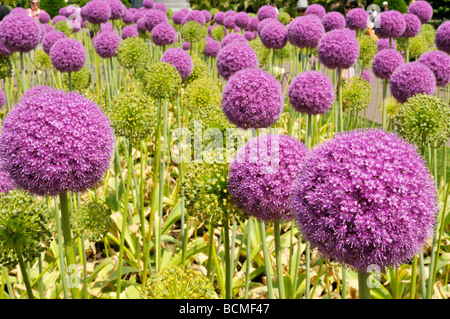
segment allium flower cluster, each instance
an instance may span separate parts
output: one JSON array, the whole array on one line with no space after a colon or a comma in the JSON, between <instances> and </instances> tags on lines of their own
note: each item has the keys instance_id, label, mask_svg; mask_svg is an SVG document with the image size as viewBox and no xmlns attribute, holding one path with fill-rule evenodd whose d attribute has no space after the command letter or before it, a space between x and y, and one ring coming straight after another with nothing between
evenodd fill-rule
<instances>
[{"instance_id":1,"label":"allium flower cluster","mask_svg":"<svg viewBox=\"0 0 450 319\"><path fill-rule=\"evenodd\" d=\"M64 38L59 40L51 47L50 54L51 61L53 65L58 71L63 72L75 72L80 70L84 65L86 61L87 57L86 51L84 47L80 42L75 39L69 38Z\"/></svg>"},{"instance_id":2,"label":"allium flower cluster","mask_svg":"<svg viewBox=\"0 0 450 319\"><path fill-rule=\"evenodd\" d=\"M95 50L100 57L104 58L108 58L116 56L116 51L119 45L122 40L118 34L114 32L101 32L93 39L93 43Z\"/></svg>"},{"instance_id":3,"label":"allium flower cluster","mask_svg":"<svg viewBox=\"0 0 450 319\"><path fill-rule=\"evenodd\" d=\"M154 8L147 11L146 12L143 18L145 22L147 29L147 31L152 32L153 28L157 26L158 24L163 23L168 23L168 20L166 14L161 10L159 10Z\"/></svg>"},{"instance_id":4,"label":"allium flower cluster","mask_svg":"<svg viewBox=\"0 0 450 319\"><path fill-rule=\"evenodd\" d=\"M26 15L18 14L10 14L3 18L0 24L0 40L7 49L12 52L20 52L25 53L34 49L40 43L40 31L39 24L32 18Z\"/></svg>"},{"instance_id":5,"label":"allium flower cluster","mask_svg":"<svg viewBox=\"0 0 450 319\"><path fill-rule=\"evenodd\" d=\"M325 32L324 27L320 19L319 19L314 15L307 15L309 16L298 17L289 25L288 30L288 39L291 44L300 48L314 48L318 46L319 42L323 36Z\"/></svg>"},{"instance_id":6,"label":"allium flower cluster","mask_svg":"<svg viewBox=\"0 0 450 319\"><path fill-rule=\"evenodd\" d=\"M256 35L256 33L251 31L245 31L244 33L244 37L248 40L246 41L250 41L254 39Z\"/></svg>"},{"instance_id":7,"label":"allium flower cluster","mask_svg":"<svg viewBox=\"0 0 450 319\"><path fill-rule=\"evenodd\" d=\"M450 56L444 52L440 51L429 51L420 56L417 61L429 67L434 74L436 78L436 85L439 87L444 87L449 84L450 80Z\"/></svg>"},{"instance_id":8,"label":"allium flower cluster","mask_svg":"<svg viewBox=\"0 0 450 319\"><path fill-rule=\"evenodd\" d=\"M128 10L127 10L123 17L122 18L123 23L127 25L133 24L134 23L133 16L134 18L134 14Z\"/></svg>"},{"instance_id":9,"label":"allium flower cluster","mask_svg":"<svg viewBox=\"0 0 450 319\"><path fill-rule=\"evenodd\" d=\"M250 18L248 14L246 12L242 11L243 12L238 12L234 17L234 24L238 27L242 29L246 29L248 26L250 22Z\"/></svg>"},{"instance_id":10,"label":"allium flower cluster","mask_svg":"<svg viewBox=\"0 0 450 319\"><path fill-rule=\"evenodd\" d=\"M244 69L249 68L257 68L259 64L257 56L255 52L250 45L242 43L231 43L220 50L217 59L217 64L218 72L226 81L237 72Z\"/></svg>"},{"instance_id":11,"label":"allium flower cluster","mask_svg":"<svg viewBox=\"0 0 450 319\"><path fill-rule=\"evenodd\" d=\"M257 18L258 16L259 21L262 21L269 18L277 19L278 15L277 11L273 6L269 5L265 5L261 7L260 7L257 13Z\"/></svg>"},{"instance_id":12,"label":"allium flower cluster","mask_svg":"<svg viewBox=\"0 0 450 319\"><path fill-rule=\"evenodd\" d=\"M247 43L247 40L242 34L238 33L230 33L223 38L221 42L221 47L225 47L227 45L231 43Z\"/></svg>"},{"instance_id":13,"label":"allium flower cluster","mask_svg":"<svg viewBox=\"0 0 450 319\"><path fill-rule=\"evenodd\" d=\"M268 25L273 23L280 24L282 24L277 20L279 19L269 18L260 22L257 27L257 30L259 34L261 33L264 27Z\"/></svg>"},{"instance_id":14,"label":"allium flower cluster","mask_svg":"<svg viewBox=\"0 0 450 319\"><path fill-rule=\"evenodd\" d=\"M368 106L371 101L372 93L372 89L369 82L359 76L355 76L344 82L342 90L342 94L343 104L344 108L349 110L356 111L360 111L368 107Z\"/></svg>"},{"instance_id":15,"label":"allium flower cluster","mask_svg":"<svg viewBox=\"0 0 450 319\"><path fill-rule=\"evenodd\" d=\"M223 21L223 25L226 29L230 30L234 30L236 27L235 23L234 22L234 16L227 16L229 17L225 17Z\"/></svg>"},{"instance_id":16,"label":"allium flower cluster","mask_svg":"<svg viewBox=\"0 0 450 319\"><path fill-rule=\"evenodd\" d=\"M123 40L119 45L116 51L117 58L120 65L127 69L138 69L142 68L147 64L150 59L150 52L146 43L145 44L145 40L138 37L130 37Z\"/></svg>"},{"instance_id":17,"label":"allium flower cluster","mask_svg":"<svg viewBox=\"0 0 450 319\"><path fill-rule=\"evenodd\" d=\"M288 32L286 28L283 24L279 23L274 23L268 25L261 30L260 37L262 42L267 48L272 49L282 49L286 44L288 40Z\"/></svg>"},{"instance_id":18,"label":"allium flower cluster","mask_svg":"<svg viewBox=\"0 0 450 319\"><path fill-rule=\"evenodd\" d=\"M221 48L221 44L217 41L213 39L207 39L204 51L204 55L208 57L217 57L218 54Z\"/></svg>"},{"instance_id":19,"label":"allium flower cluster","mask_svg":"<svg viewBox=\"0 0 450 319\"><path fill-rule=\"evenodd\" d=\"M83 192L97 184L109 167L115 143L109 120L95 103L77 93L52 90L45 90L31 98L22 98L9 113L4 123L0 137L0 156L3 169L10 174L18 188L26 190L33 194L40 196L54 196L67 191L76 192Z\"/></svg>"},{"instance_id":20,"label":"allium flower cluster","mask_svg":"<svg viewBox=\"0 0 450 319\"><path fill-rule=\"evenodd\" d=\"M223 21L225 17L225 13L221 11L217 12L216 13L214 16L214 22L220 25L223 25Z\"/></svg>"},{"instance_id":21,"label":"allium flower cluster","mask_svg":"<svg viewBox=\"0 0 450 319\"><path fill-rule=\"evenodd\" d=\"M39 22L42 24L47 24L49 23L51 19L50 15L46 12L41 12L38 18Z\"/></svg>"},{"instance_id":22,"label":"allium flower cluster","mask_svg":"<svg viewBox=\"0 0 450 319\"><path fill-rule=\"evenodd\" d=\"M52 31L51 31L44 36L42 40L42 47L44 51L48 54L50 54L50 51L53 46L58 40L66 38L65 34L63 32L56 30Z\"/></svg>"},{"instance_id":23,"label":"allium flower cluster","mask_svg":"<svg viewBox=\"0 0 450 319\"><path fill-rule=\"evenodd\" d=\"M131 37L138 37L139 35L136 25L128 25L130 26L125 26L122 30L121 36L123 40L124 39Z\"/></svg>"},{"instance_id":24,"label":"allium flower cluster","mask_svg":"<svg viewBox=\"0 0 450 319\"><path fill-rule=\"evenodd\" d=\"M256 54L259 62L259 67L262 68L267 62L269 55L269 49L266 48L263 44L259 38L255 38L248 43L252 48Z\"/></svg>"},{"instance_id":25,"label":"allium flower cluster","mask_svg":"<svg viewBox=\"0 0 450 319\"><path fill-rule=\"evenodd\" d=\"M3 42L0 41L0 55L1 57L6 56L8 56L12 54L12 52L7 48L5 46L3 43Z\"/></svg>"},{"instance_id":26,"label":"allium flower cluster","mask_svg":"<svg viewBox=\"0 0 450 319\"><path fill-rule=\"evenodd\" d=\"M222 41L223 39L228 33L224 26L220 25L215 25L211 30L211 36L214 40L218 41Z\"/></svg>"},{"instance_id":27,"label":"allium flower cluster","mask_svg":"<svg viewBox=\"0 0 450 319\"><path fill-rule=\"evenodd\" d=\"M165 13L167 12L167 6L162 2L159 2L155 3L153 8L161 11Z\"/></svg>"},{"instance_id":28,"label":"allium flower cluster","mask_svg":"<svg viewBox=\"0 0 450 319\"><path fill-rule=\"evenodd\" d=\"M345 28L346 24L346 18L341 13L336 11L334 11L327 13L322 19L322 23L326 32L328 32L335 29L341 29Z\"/></svg>"},{"instance_id":29,"label":"allium flower cluster","mask_svg":"<svg viewBox=\"0 0 450 319\"><path fill-rule=\"evenodd\" d=\"M186 15L182 22L182 24L184 24L188 21L195 21L199 23L200 25L204 26L206 22L205 16L204 15L201 11L197 10L192 10Z\"/></svg>"},{"instance_id":30,"label":"allium flower cluster","mask_svg":"<svg viewBox=\"0 0 450 319\"><path fill-rule=\"evenodd\" d=\"M393 49L384 49L376 54L372 62L372 69L375 76L381 79L390 79L393 73L399 66L403 65L404 61L403 56L397 51Z\"/></svg>"},{"instance_id":31,"label":"allium flower cluster","mask_svg":"<svg viewBox=\"0 0 450 319\"><path fill-rule=\"evenodd\" d=\"M326 11L324 7L322 5L318 4L311 4L306 10L306 15L315 15L321 19L326 15Z\"/></svg>"},{"instance_id":32,"label":"allium flower cluster","mask_svg":"<svg viewBox=\"0 0 450 319\"><path fill-rule=\"evenodd\" d=\"M279 19L277 20L283 24L284 25L288 25L291 20L291 15L290 17L289 13L285 12L280 12L277 19Z\"/></svg>"},{"instance_id":33,"label":"allium flower cluster","mask_svg":"<svg viewBox=\"0 0 450 319\"><path fill-rule=\"evenodd\" d=\"M0 196L2 196L8 194L8 193L16 188L13 181L7 173L0 169ZM3 91L0 91L0 97L2 92ZM0 104L1 106L1 101Z\"/></svg>"},{"instance_id":34,"label":"allium flower cluster","mask_svg":"<svg viewBox=\"0 0 450 319\"><path fill-rule=\"evenodd\" d=\"M204 15L205 19L205 23L207 23L211 21L212 17L211 13L207 10L201 10L201 13Z\"/></svg>"},{"instance_id":35,"label":"allium flower cluster","mask_svg":"<svg viewBox=\"0 0 450 319\"><path fill-rule=\"evenodd\" d=\"M362 34L357 38L359 45L360 50L358 59L363 66L370 66L375 55L378 51L377 43L376 42L371 36L364 34Z\"/></svg>"},{"instance_id":36,"label":"allium flower cluster","mask_svg":"<svg viewBox=\"0 0 450 319\"><path fill-rule=\"evenodd\" d=\"M334 85L327 76L317 71L309 71L298 74L291 83L288 90L289 101L292 107L298 111L298 112L312 115L323 114L327 112L332 106L335 96L335 92Z\"/></svg>"},{"instance_id":37,"label":"allium flower cluster","mask_svg":"<svg viewBox=\"0 0 450 319\"><path fill-rule=\"evenodd\" d=\"M371 82L372 78L372 77L371 73L365 70L362 73L362 79L366 80L369 84ZM361 78L361 73L360 76ZM372 95L372 92L371 93Z\"/></svg>"},{"instance_id":38,"label":"allium flower cluster","mask_svg":"<svg viewBox=\"0 0 450 319\"><path fill-rule=\"evenodd\" d=\"M230 122L243 129L254 128L265 128L269 127L277 121L283 109L283 95L281 85L274 76L267 72L256 68L248 68L240 71L233 75L229 80L223 91L222 98L222 106L224 113Z\"/></svg>"},{"instance_id":39,"label":"allium flower cluster","mask_svg":"<svg viewBox=\"0 0 450 319\"><path fill-rule=\"evenodd\" d=\"M12 65L11 58L8 56L0 56L0 79L4 79L11 76L13 68Z\"/></svg>"},{"instance_id":40,"label":"allium flower cluster","mask_svg":"<svg viewBox=\"0 0 450 319\"><path fill-rule=\"evenodd\" d=\"M107 22L111 17L111 9L109 5L104 1L100 0L92 0L87 3L84 7L85 9L83 10L84 14L84 18L89 22L93 24L99 24Z\"/></svg>"},{"instance_id":41,"label":"allium flower cluster","mask_svg":"<svg viewBox=\"0 0 450 319\"><path fill-rule=\"evenodd\" d=\"M94 202L85 202L75 208L71 217L71 227L75 237L79 236L87 239L91 242L96 242L102 240L106 235L112 225L112 220L110 217L111 211L101 204Z\"/></svg>"},{"instance_id":42,"label":"allium flower cluster","mask_svg":"<svg viewBox=\"0 0 450 319\"><path fill-rule=\"evenodd\" d=\"M89 87L92 79L90 71L87 67L83 67L82 69L76 72L72 72L71 77L71 89L72 91L76 91L80 93L84 93ZM69 92L69 84L68 75L66 72L63 76L63 85L65 90Z\"/></svg>"},{"instance_id":43,"label":"allium flower cluster","mask_svg":"<svg viewBox=\"0 0 450 319\"><path fill-rule=\"evenodd\" d=\"M206 38L208 34L207 28L206 28L199 23L195 21L190 20L183 24L183 25L180 31L183 39L185 41L195 43L193 42L198 42Z\"/></svg>"},{"instance_id":44,"label":"allium flower cluster","mask_svg":"<svg viewBox=\"0 0 450 319\"><path fill-rule=\"evenodd\" d=\"M172 19L175 25L181 25L183 21L187 14L183 11L177 11L173 13Z\"/></svg>"},{"instance_id":45,"label":"allium flower cluster","mask_svg":"<svg viewBox=\"0 0 450 319\"><path fill-rule=\"evenodd\" d=\"M384 38L380 38L376 43L379 52L380 51L387 49L391 49L395 50L397 46L396 41L392 40L394 39Z\"/></svg>"},{"instance_id":46,"label":"allium flower cluster","mask_svg":"<svg viewBox=\"0 0 450 319\"><path fill-rule=\"evenodd\" d=\"M196 54L194 54L192 58L193 64L194 66L191 75L184 80L182 84L186 87L194 81L201 78L205 78L209 76L210 72L210 70L203 58Z\"/></svg>"},{"instance_id":47,"label":"allium flower cluster","mask_svg":"<svg viewBox=\"0 0 450 319\"><path fill-rule=\"evenodd\" d=\"M256 15L255 17L251 17L249 23L248 27L249 31L257 31L257 28L260 22L258 17Z\"/></svg>"},{"instance_id":48,"label":"allium flower cluster","mask_svg":"<svg viewBox=\"0 0 450 319\"><path fill-rule=\"evenodd\" d=\"M435 40L436 47L440 50L445 52L450 55L450 21L447 21L440 25L436 31Z\"/></svg>"},{"instance_id":49,"label":"allium flower cluster","mask_svg":"<svg viewBox=\"0 0 450 319\"><path fill-rule=\"evenodd\" d=\"M169 63L163 62L158 62L153 64L145 70L143 75L141 79L143 83L145 92L148 92L149 95L154 98L165 98L170 97L175 95L181 85L182 80L180 74L176 68Z\"/></svg>"},{"instance_id":50,"label":"allium flower cluster","mask_svg":"<svg viewBox=\"0 0 450 319\"><path fill-rule=\"evenodd\" d=\"M408 7L407 13L416 15L420 20L422 24L426 23L432 18L433 14L433 9L431 5L426 1L420 0L422 1L414 1L416 2L410 4Z\"/></svg>"},{"instance_id":51,"label":"allium flower cluster","mask_svg":"<svg viewBox=\"0 0 450 319\"><path fill-rule=\"evenodd\" d=\"M46 70L52 67L51 59L50 58L48 54L42 49L37 49L39 50L34 50L33 55L32 62L36 69L39 70Z\"/></svg>"},{"instance_id":52,"label":"allium flower cluster","mask_svg":"<svg viewBox=\"0 0 450 319\"><path fill-rule=\"evenodd\" d=\"M61 21L65 21L67 22L68 20L66 16L64 15L59 15L55 16L52 20L52 24L55 25L59 22Z\"/></svg>"},{"instance_id":53,"label":"allium flower cluster","mask_svg":"<svg viewBox=\"0 0 450 319\"><path fill-rule=\"evenodd\" d=\"M148 9L152 9L154 5L154 1L152 0L143 0L143 6Z\"/></svg>"},{"instance_id":54,"label":"allium flower cluster","mask_svg":"<svg viewBox=\"0 0 450 319\"><path fill-rule=\"evenodd\" d=\"M193 62L191 57L189 53L180 48L171 48L166 50L162 56L161 62L169 63L177 69L183 81L185 79L192 73L193 67Z\"/></svg>"},{"instance_id":55,"label":"allium flower cluster","mask_svg":"<svg viewBox=\"0 0 450 319\"><path fill-rule=\"evenodd\" d=\"M263 135L252 139L243 147L239 149L230 167L228 178L228 190L235 205L239 207L246 213L264 221L279 221L292 219L292 211L289 200L293 193L293 184L300 171L301 164L308 151L304 145L291 136L279 135Z\"/></svg>"},{"instance_id":56,"label":"allium flower cluster","mask_svg":"<svg viewBox=\"0 0 450 319\"><path fill-rule=\"evenodd\" d=\"M40 87L39 85L31 88L24 92L23 96L22 94L22 99L32 98L33 97L39 95L43 93L50 93L56 91L56 89L52 87L41 85Z\"/></svg>"},{"instance_id":57,"label":"allium flower cluster","mask_svg":"<svg viewBox=\"0 0 450 319\"><path fill-rule=\"evenodd\" d=\"M109 5L111 12L110 20L118 20L122 18L125 14L127 9L125 5L119 0L103 0Z\"/></svg>"},{"instance_id":58,"label":"allium flower cluster","mask_svg":"<svg viewBox=\"0 0 450 319\"><path fill-rule=\"evenodd\" d=\"M364 30L367 28L369 20L369 14L364 9L360 8L355 8L351 10L350 10L346 16L346 24L349 29L354 30Z\"/></svg>"},{"instance_id":59,"label":"allium flower cluster","mask_svg":"<svg viewBox=\"0 0 450 319\"><path fill-rule=\"evenodd\" d=\"M388 11L384 11L379 14L375 19L375 28L374 30L376 35L381 38L397 38L402 36L406 28L406 24L404 16L398 11L394 10L390 10Z\"/></svg>"},{"instance_id":60,"label":"allium flower cluster","mask_svg":"<svg viewBox=\"0 0 450 319\"><path fill-rule=\"evenodd\" d=\"M403 16L405 20L405 30L402 36L404 38L408 38L415 37L420 32L421 26L421 22L419 18L414 14L407 13L403 15Z\"/></svg>"},{"instance_id":61,"label":"allium flower cluster","mask_svg":"<svg viewBox=\"0 0 450 319\"><path fill-rule=\"evenodd\" d=\"M359 55L359 45L357 39L351 35L344 29L337 29L326 33L319 42L318 47L318 56L320 61L327 67L331 69L340 68L346 69L352 66L356 61Z\"/></svg>"},{"instance_id":62,"label":"allium flower cluster","mask_svg":"<svg viewBox=\"0 0 450 319\"><path fill-rule=\"evenodd\" d=\"M176 39L176 31L173 26L167 23L161 23L154 28L152 32L152 39L153 43L159 46L169 45L174 43Z\"/></svg>"},{"instance_id":63,"label":"allium flower cluster","mask_svg":"<svg viewBox=\"0 0 450 319\"><path fill-rule=\"evenodd\" d=\"M203 109L211 105L216 105L220 106L221 102L221 92L219 88L211 79L205 77L201 77L192 81L186 88L184 92L183 97L184 105L188 106L191 112L195 109Z\"/></svg>"}]
</instances>

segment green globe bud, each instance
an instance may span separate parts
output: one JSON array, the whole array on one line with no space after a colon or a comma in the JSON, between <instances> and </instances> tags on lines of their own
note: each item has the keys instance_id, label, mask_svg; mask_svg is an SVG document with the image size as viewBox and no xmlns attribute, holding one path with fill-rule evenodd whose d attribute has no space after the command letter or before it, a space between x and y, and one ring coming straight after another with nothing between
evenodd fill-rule
<instances>
[{"instance_id":1,"label":"green globe bud","mask_svg":"<svg viewBox=\"0 0 450 319\"><path fill-rule=\"evenodd\" d=\"M145 70L142 74L141 79L144 87L144 91L154 98L164 98L174 96L181 85L182 81L181 77L179 73L175 67L168 63L162 62L157 62L152 65Z\"/></svg>"},{"instance_id":2,"label":"green globe bud","mask_svg":"<svg viewBox=\"0 0 450 319\"><path fill-rule=\"evenodd\" d=\"M210 71L205 61L202 58L195 54L193 54L192 58L193 64L193 68L192 72L182 83L186 86L193 82L194 81L200 78L208 77L209 79Z\"/></svg>"},{"instance_id":3,"label":"green globe bud","mask_svg":"<svg viewBox=\"0 0 450 319\"><path fill-rule=\"evenodd\" d=\"M166 15L169 21L170 20L171 20L173 16L173 10L171 8L167 8Z\"/></svg>"},{"instance_id":4,"label":"green globe bud","mask_svg":"<svg viewBox=\"0 0 450 319\"><path fill-rule=\"evenodd\" d=\"M207 28L203 26L199 23L195 21L187 21L181 28L180 32L183 40L184 41L190 42L191 44L199 41L203 39L205 39L208 34Z\"/></svg>"},{"instance_id":5,"label":"green globe bud","mask_svg":"<svg viewBox=\"0 0 450 319\"><path fill-rule=\"evenodd\" d=\"M91 74L88 68L87 67L83 67L82 69L76 72L72 72L71 75L71 79L72 89L73 91L77 91L81 93L83 93L90 87L91 81ZM63 74L63 85L65 90L69 90L68 85L68 74L67 72Z\"/></svg>"},{"instance_id":6,"label":"green globe bud","mask_svg":"<svg viewBox=\"0 0 450 319\"><path fill-rule=\"evenodd\" d=\"M425 37L421 35L416 35L418 36L409 39L409 52L410 58L415 59L416 59L426 52L428 51L429 47L428 43Z\"/></svg>"},{"instance_id":7,"label":"green globe bud","mask_svg":"<svg viewBox=\"0 0 450 319\"><path fill-rule=\"evenodd\" d=\"M225 27L221 25L216 25L218 26L214 26L211 30L211 37L215 40L221 42L222 40L226 35L226 31Z\"/></svg>"},{"instance_id":8,"label":"green globe bud","mask_svg":"<svg viewBox=\"0 0 450 319\"><path fill-rule=\"evenodd\" d=\"M150 52L148 47L144 40L140 38L134 37L130 37L121 41L116 51L117 59L120 65L127 69L141 69L145 67L150 59Z\"/></svg>"},{"instance_id":9,"label":"green globe bud","mask_svg":"<svg viewBox=\"0 0 450 319\"><path fill-rule=\"evenodd\" d=\"M259 38L249 41L250 46L252 47L256 54L259 62L259 66L261 67L265 65L267 63L269 55L269 49L266 48L263 44Z\"/></svg>"},{"instance_id":10,"label":"green globe bud","mask_svg":"<svg viewBox=\"0 0 450 319\"><path fill-rule=\"evenodd\" d=\"M42 71L42 70L46 70L52 67L52 65L50 57L43 49L38 49L34 51L32 59L32 62L36 69Z\"/></svg>"},{"instance_id":11,"label":"green globe bud","mask_svg":"<svg viewBox=\"0 0 450 319\"><path fill-rule=\"evenodd\" d=\"M287 25L290 21L291 17L290 17L289 13L285 12L280 12L278 16L278 21L279 21L285 25Z\"/></svg>"},{"instance_id":12,"label":"green globe bud","mask_svg":"<svg viewBox=\"0 0 450 319\"><path fill-rule=\"evenodd\" d=\"M370 84L366 80L356 76L344 82L342 93L342 98L344 107L349 110L356 111L360 111L366 108L369 104L371 100L372 94L372 90Z\"/></svg>"},{"instance_id":13,"label":"green globe bud","mask_svg":"<svg viewBox=\"0 0 450 319\"><path fill-rule=\"evenodd\" d=\"M60 21L58 21L54 26L55 30L63 32L68 38L72 33L73 29L71 25L68 21L62 20Z\"/></svg>"},{"instance_id":14,"label":"green globe bud","mask_svg":"<svg viewBox=\"0 0 450 319\"><path fill-rule=\"evenodd\" d=\"M430 24L423 24L421 27L421 29L418 35L420 35L424 37L427 41L429 47L433 46L433 45L435 41L436 31L434 27Z\"/></svg>"},{"instance_id":15,"label":"green globe bud","mask_svg":"<svg viewBox=\"0 0 450 319\"><path fill-rule=\"evenodd\" d=\"M85 238L92 242L96 242L102 240L106 235L112 224L110 216L111 215L111 211L101 204L93 202L86 203L83 203L74 209L71 221L72 225L72 229L75 235Z\"/></svg>"},{"instance_id":16,"label":"green globe bud","mask_svg":"<svg viewBox=\"0 0 450 319\"><path fill-rule=\"evenodd\" d=\"M8 56L0 56L0 79L4 79L10 76L11 76L12 69L12 65L11 58Z\"/></svg>"},{"instance_id":17,"label":"green globe bud","mask_svg":"<svg viewBox=\"0 0 450 319\"><path fill-rule=\"evenodd\" d=\"M374 57L377 53L378 52L378 48L376 44L376 41L370 36L365 34L361 34L357 39L359 44L360 49L359 54L359 58L360 64L365 66L366 67L372 66L371 65L372 61Z\"/></svg>"}]
</instances>

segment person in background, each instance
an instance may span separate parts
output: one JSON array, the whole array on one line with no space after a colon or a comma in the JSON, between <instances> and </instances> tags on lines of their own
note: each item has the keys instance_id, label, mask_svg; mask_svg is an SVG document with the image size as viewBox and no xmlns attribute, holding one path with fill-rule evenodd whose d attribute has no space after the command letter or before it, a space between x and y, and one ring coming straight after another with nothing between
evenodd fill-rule
<instances>
[{"instance_id":1,"label":"person in background","mask_svg":"<svg viewBox=\"0 0 450 319\"><path fill-rule=\"evenodd\" d=\"M308 4L307 0L298 0L296 6L296 10L298 14L298 16L304 16L307 8L308 8Z\"/></svg>"},{"instance_id":2,"label":"person in background","mask_svg":"<svg viewBox=\"0 0 450 319\"><path fill-rule=\"evenodd\" d=\"M2 21L2 19L10 13L10 12L9 8L5 6L1 1L0 4L0 21Z\"/></svg>"},{"instance_id":3,"label":"person in background","mask_svg":"<svg viewBox=\"0 0 450 319\"><path fill-rule=\"evenodd\" d=\"M383 11L388 11L389 10L388 7L388 3L389 2L385 1L382 3L383 7Z\"/></svg>"},{"instance_id":4,"label":"person in background","mask_svg":"<svg viewBox=\"0 0 450 319\"><path fill-rule=\"evenodd\" d=\"M39 8L40 2L40 0L30 0L30 8L26 10L28 16L32 17L36 20L38 20L39 16L42 12L44 12L46 11Z\"/></svg>"}]
</instances>

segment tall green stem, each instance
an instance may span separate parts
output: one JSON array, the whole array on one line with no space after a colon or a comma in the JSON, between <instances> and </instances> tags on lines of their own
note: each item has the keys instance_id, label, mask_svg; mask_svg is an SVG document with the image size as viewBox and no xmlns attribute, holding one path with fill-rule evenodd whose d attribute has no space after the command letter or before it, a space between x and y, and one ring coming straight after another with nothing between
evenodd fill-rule
<instances>
[{"instance_id":1,"label":"tall green stem","mask_svg":"<svg viewBox=\"0 0 450 319\"><path fill-rule=\"evenodd\" d=\"M280 224L277 220L277 222L274 222L274 228L275 246L276 260L277 278L279 293L279 298L281 299L285 299L285 293L284 286L283 273L281 257L281 253L282 247L281 249L280 230Z\"/></svg>"},{"instance_id":2,"label":"tall green stem","mask_svg":"<svg viewBox=\"0 0 450 319\"><path fill-rule=\"evenodd\" d=\"M31 286L30 279L29 280L28 272L22 258L22 256L20 256L19 263L21 271L24 281L29 299L34 299L34 297Z\"/></svg>"},{"instance_id":3,"label":"tall green stem","mask_svg":"<svg viewBox=\"0 0 450 319\"><path fill-rule=\"evenodd\" d=\"M272 283L272 268L270 260L270 255L268 251L266 240L267 240L266 235L265 229L265 225L263 221L258 221L260 229L261 240L262 248L264 256L264 260L266 277L268 293L268 298L270 299L274 299Z\"/></svg>"},{"instance_id":4,"label":"tall green stem","mask_svg":"<svg viewBox=\"0 0 450 319\"><path fill-rule=\"evenodd\" d=\"M223 227L224 247L226 269L225 282L226 290L225 298L227 299L231 299L232 297L232 280L230 250L229 226L229 213L227 209L225 209L225 218L223 222L224 223Z\"/></svg>"},{"instance_id":5,"label":"tall green stem","mask_svg":"<svg viewBox=\"0 0 450 319\"><path fill-rule=\"evenodd\" d=\"M359 295L359 299L370 299L370 289L367 284L368 279L370 275L370 274L365 273L361 272L358 272L358 279Z\"/></svg>"},{"instance_id":6,"label":"tall green stem","mask_svg":"<svg viewBox=\"0 0 450 319\"><path fill-rule=\"evenodd\" d=\"M386 106L387 88L388 81L387 79L383 79L383 89L382 112L382 126L383 130L387 130L387 113Z\"/></svg>"}]
</instances>

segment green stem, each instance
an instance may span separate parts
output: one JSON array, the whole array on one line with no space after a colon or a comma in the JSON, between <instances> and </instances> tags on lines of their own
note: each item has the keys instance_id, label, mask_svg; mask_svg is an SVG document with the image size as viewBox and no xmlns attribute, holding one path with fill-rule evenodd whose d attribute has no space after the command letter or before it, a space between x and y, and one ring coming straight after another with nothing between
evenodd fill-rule
<instances>
[{"instance_id":1,"label":"green stem","mask_svg":"<svg viewBox=\"0 0 450 319\"><path fill-rule=\"evenodd\" d=\"M28 274L28 272L24 263L23 260L22 256L20 256L19 259L19 263L21 271L24 281L29 299L34 299L34 297L31 286L30 280Z\"/></svg>"},{"instance_id":2,"label":"green stem","mask_svg":"<svg viewBox=\"0 0 450 319\"><path fill-rule=\"evenodd\" d=\"M370 275L371 274L360 272L358 272L358 279L359 295L359 299L370 299L370 289L367 284L368 279Z\"/></svg>"},{"instance_id":3,"label":"green stem","mask_svg":"<svg viewBox=\"0 0 450 319\"><path fill-rule=\"evenodd\" d=\"M342 299L346 299L347 291L347 281L346 277L347 277L346 273L347 271L345 267L343 265L342 268L342 283L341 281L342 290L341 295Z\"/></svg>"},{"instance_id":4,"label":"green stem","mask_svg":"<svg viewBox=\"0 0 450 319\"><path fill-rule=\"evenodd\" d=\"M387 88L388 81L387 79L383 79L383 89L382 112L382 126L383 130L387 130L387 113L386 106Z\"/></svg>"},{"instance_id":5,"label":"green stem","mask_svg":"<svg viewBox=\"0 0 450 319\"><path fill-rule=\"evenodd\" d=\"M279 298L281 299L285 299L284 281L283 278L283 270L281 258L281 250L282 250L280 238L280 224L277 220L274 224L275 246L276 260L277 278L279 294Z\"/></svg>"},{"instance_id":6,"label":"green stem","mask_svg":"<svg viewBox=\"0 0 450 319\"><path fill-rule=\"evenodd\" d=\"M266 239L267 241L265 230L265 225L263 221L258 221L260 227L260 231L262 248L264 256L264 260L266 277L268 293L268 298L270 299L274 299L272 284L272 268L270 260L270 255L268 251L267 244Z\"/></svg>"},{"instance_id":7,"label":"green stem","mask_svg":"<svg viewBox=\"0 0 450 319\"><path fill-rule=\"evenodd\" d=\"M232 297L232 285L231 266L230 249L229 226L229 213L227 209L225 209L225 216L223 228L224 246L225 259L226 269L225 282L226 280L226 287L225 292L226 290L225 298L227 299L231 299Z\"/></svg>"},{"instance_id":8,"label":"green stem","mask_svg":"<svg viewBox=\"0 0 450 319\"><path fill-rule=\"evenodd\" d=\"M417 276L417 267L418 261L417 263L417 258L415 255L413 262L412 269L411 282L410 295L410 299L415 299L416 290Z\"/></svg>"},{"instance_id":9,"label":"green stem","mask_svg":"<svg viewBox=\"0 0 450 319\"><path fill-rule=\"evenodd\" d=\"M245 280L245 284L244 299L248 299L249 286L250 282L250 271L251 257L250 259L251 253L251 235L252 221L252 217L250 217L247 222L247 241L246 246L247 244L246 250L246 254L247 258L246 263Z\"/></svg>"},{"instance_id":10,"label":"green stem","mask_svg":"<svg viewBox=\"0 0 450 319\"><path fill-rule=\"evenodd\" d=\"M68 85L69 91L72 91L72 77L71 72L68 72Z\"/></svg>"},{"instance_id":11,"label":"green stem","mask_svg":"<svg viewBox=\"0 0 450 319\"><path fill-rule=\"evenodd\" d=\"M306 266L305 272L306 270L305 285L305 297L306 299L310 299L310 284L311 286L310 277L311 260L310 247L310 243L308 242L306 242L306 247L305 251L306 259Z\"/></svg>"}]
</instances>

